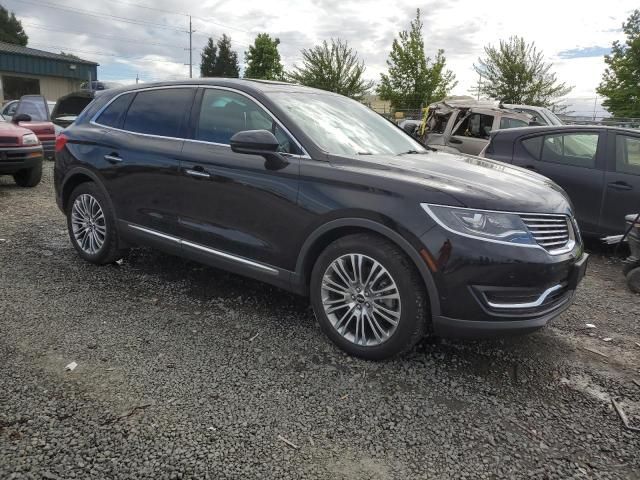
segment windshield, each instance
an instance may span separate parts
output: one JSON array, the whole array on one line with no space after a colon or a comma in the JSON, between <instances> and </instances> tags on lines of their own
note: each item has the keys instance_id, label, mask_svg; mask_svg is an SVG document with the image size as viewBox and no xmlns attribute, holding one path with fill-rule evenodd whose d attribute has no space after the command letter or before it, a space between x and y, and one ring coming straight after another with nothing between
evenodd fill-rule
<instances>
[{"instance_id":1,"label":"windshield","mask_svg":"<svg viewBox=\"0 0 640 480\"><path fill-rule=\"evenodd\" d=\"M274 92L268 95L274 102L289 114L292 119L302 127L307 135L322 149L330 154L345 155L400 154L411 152L426 152L425 148L383 117L358 102L345 97L331 94L311 93Z\"/></svg>"},{"instance_id":2,"label":"windshield","mask_svg":"<svg viewBox=\"0 0 640 480\"><path fill-rule=\"evenodd\" d=\"M15 115L26 114L30 116L32 121L49 121L49 113L47 103L43 96L35 95L25 95L19 100L16 110Z\"/></svg>"},{"instance_id":3,"label":"windshield","mask_svg":"<svg viewBox=\"0 0 640 480\"><path fill-rule=\"evenodd\" d=\"M549 120L552 125L563 125L563 122L557 117L555 113L554 113L550 110L546 108L542 108L545 114Z\"/></svg>"}]
</instances>

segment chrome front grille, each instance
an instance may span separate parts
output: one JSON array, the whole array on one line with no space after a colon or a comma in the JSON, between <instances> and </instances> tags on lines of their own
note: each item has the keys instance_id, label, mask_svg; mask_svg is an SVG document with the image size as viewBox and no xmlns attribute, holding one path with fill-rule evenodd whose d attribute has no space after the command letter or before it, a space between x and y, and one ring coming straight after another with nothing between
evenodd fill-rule
<instances>
[{"instance_id":1,"label":"chrome front grille","mask_svg":"<svg viewBox=\"0 0 640 480\"><path fill-rule=\"evenodd\" d=\"M520 214L521 218L539 245L549 251L553 251L567 247L570 242L573 242L573 231L569 219L566 215L546 214Z\"/></svg>"}]
</instances>

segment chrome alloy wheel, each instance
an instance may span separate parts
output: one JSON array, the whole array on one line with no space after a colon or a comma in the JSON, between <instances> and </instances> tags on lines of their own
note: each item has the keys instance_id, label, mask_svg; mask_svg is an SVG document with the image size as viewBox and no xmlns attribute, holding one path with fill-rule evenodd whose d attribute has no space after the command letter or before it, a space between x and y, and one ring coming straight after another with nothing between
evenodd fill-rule
<instances>
[{"instance_id":1,"label":"chrome alloy wheel","mask_svg":"<svg viewBox=\"0 0 640 480\"><path fill-rule=\"evenodd\" d=\"M97 200L91 194L81 194L75 200L72 207L71 216L71 221L72 229L75 240L78 245L84 252L92 255L97 253L102 247L105 241L106 235L106 224L104 214Z\"/></svg>"},{"instance_id":2,"label":"chrome alloy wheel","mask_svg":"<svg viewBox=\"0 0 640 480\"><path fill-rule=\"evenodd\" d=\"M398 325L401 315L401 301L399 291L395 281L389 272L377 261L365 255L352 253L343 255L332 262L326 270L322 280L321 293L323 308L331 324L342 337L359 346L374 346L382 344L392 336Z\"/></svg>"}]
</instances>

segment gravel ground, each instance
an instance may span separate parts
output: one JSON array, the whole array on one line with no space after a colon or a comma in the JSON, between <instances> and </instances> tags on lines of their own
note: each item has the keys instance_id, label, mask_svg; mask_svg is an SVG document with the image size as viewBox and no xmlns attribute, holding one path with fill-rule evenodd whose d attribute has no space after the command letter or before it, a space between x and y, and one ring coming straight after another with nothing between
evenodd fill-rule
<instances>
[{"instance_id":1,"label":"gravel ground","mask_svg":"<svg viewBox=\"0 0 640 480\"><path fill-rule=\"evenodd\" d=\"M595 253L574 305L548 328L527 337L480 343L425 340L407 357L378 364L346 357L323 338L306 300L256 282L146 249L135 250L121 265L95 267L78 259L67 238L64 218L54 205L51 164L47 163L43 183L35 189L18 189L4 176L0 180L0 479L213 478L431 479L438 478L640 478L640 434L625 430L612 407L611 398L617 399L635 425L640 422L640 363L640 297L626 290L619 262ZM65 373L65 364L78 362L76 370Z\"/></svg>"}]
</instances>

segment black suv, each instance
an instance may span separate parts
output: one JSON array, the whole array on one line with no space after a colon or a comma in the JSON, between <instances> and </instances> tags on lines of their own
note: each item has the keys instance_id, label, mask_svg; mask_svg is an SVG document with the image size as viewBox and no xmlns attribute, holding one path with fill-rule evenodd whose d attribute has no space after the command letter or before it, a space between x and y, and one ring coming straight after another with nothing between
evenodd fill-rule
<instances>
[{"instance_id":1,"label":"black suv","mask_svg":"<svg viewBox=\"0 0 640 480\"><path fill-rule=\"evenodd\" d=\"M199 79L109 90L92 102L59 138L56 147L55 182L58 206L66 214L71 241L81 257L98 265L115 261L132 245L147 245L261 280L309 297L321 326L333 342L351 354L372 359L385 358L409 349L430 329L441 335L474 336L536 330L567 308L584 273L587 259L568 199L558 187L544 177L499 162L427 150L399 128L356 101L328 92L283 83L224 79Z\"/></svg>"}]
</instances>

